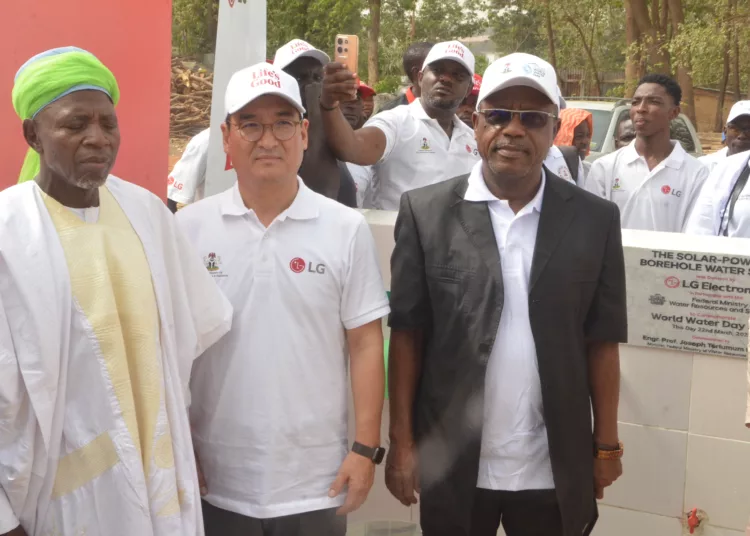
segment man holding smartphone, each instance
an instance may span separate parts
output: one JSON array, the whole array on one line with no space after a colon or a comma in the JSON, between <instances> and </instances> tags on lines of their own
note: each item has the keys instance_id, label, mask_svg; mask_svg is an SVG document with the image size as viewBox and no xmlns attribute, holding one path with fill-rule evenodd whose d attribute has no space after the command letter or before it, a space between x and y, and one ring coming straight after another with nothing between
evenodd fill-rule
<instances>
[{"instance_id":1,"label":"man holding smartphone","mask_svg":"<svg viewBox=\"0 0 750 536\"><path fill-rule=\"evenodd\" d=\"M358 185L358 196L366 196L372 200L372 208L397 211L401 194L412 189L437 183L468 172L479 159L473 130L457 117L456 112L473 87L474 57L470 50L458 41L437 43L429 52L419 76L422 96L407 106L400 106L372 117L361 130L353 131L340 109L340 103L356 98L357 78L341 64L335 63L326 66L320 103L325 134L331 149L338 159L362 166L372 166L372 182L367 186L373 192L361 192L362 185Z\"/></svg>"}]
</instances>

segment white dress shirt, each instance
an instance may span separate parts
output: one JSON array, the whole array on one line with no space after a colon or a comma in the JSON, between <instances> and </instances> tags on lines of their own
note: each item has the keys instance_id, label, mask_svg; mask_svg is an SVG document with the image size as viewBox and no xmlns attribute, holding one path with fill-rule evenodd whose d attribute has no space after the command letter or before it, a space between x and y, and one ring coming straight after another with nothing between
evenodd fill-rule
<instances>
[{"instance_id":1,"label":"white dress shirt","mask_svg":"<svg viewBox=\"0 0 750 536\"><path fill-rule=\"evenodd\" d=\"M672 140L673 149L670 155L650 171L646 160L636 150L634 142L595 161L584 183L585 189L617 204L621 212L621 223L623 228L630 229L669 232L683 232L690 214L708 174L708 169L696 159L685 152L681 144Z\"/></svg>"},{"instance_id":2,"label":"white dress shirt","mask_svg":"<svg viewBox=\"0 0 750 536\"><path fill-rule=\"evenodd\" d=\"M465 197L466 201L487 203L501 260L504 292L504 304L496 338L489 360L485 379L484 416L479 472L477 486L484 489L512 491L535 489L554 489L546 427L544 420L541 387L535 343L530 325L528 301L530 274L546 181L544 172L539 190L533 199L516 214L510 207L508 201L497 199L489 190L484 181L480 162L473 168Z\"/></svg>"}]
</instances>

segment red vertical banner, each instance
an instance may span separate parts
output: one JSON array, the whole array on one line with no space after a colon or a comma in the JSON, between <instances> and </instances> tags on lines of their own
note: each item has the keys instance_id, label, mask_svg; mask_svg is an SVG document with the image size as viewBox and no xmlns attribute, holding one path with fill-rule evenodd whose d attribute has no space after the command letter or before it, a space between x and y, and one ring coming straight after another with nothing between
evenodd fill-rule
<instances>
[{"instance_id":1,"label":"red vertical banner","mask_svg":"<svg viewBox=\"0 0 750 536\"><path fill-rule=\"evenodd\" d=\"M48 49L64 46L77 46L91 52L101 59L115 74L121 89L121 99L118 109L122 140L119 156L113 173L125 180L144 186L164 199L166 193L169 147L169 115L171 63L171 0L131 0L125 1L87 0L44 1L0 1L0 190L16 183L27 147L22 135L21 124L12 107L11 96L14 77L19 67L33 55Z\"/></svg>"}]
</instances>

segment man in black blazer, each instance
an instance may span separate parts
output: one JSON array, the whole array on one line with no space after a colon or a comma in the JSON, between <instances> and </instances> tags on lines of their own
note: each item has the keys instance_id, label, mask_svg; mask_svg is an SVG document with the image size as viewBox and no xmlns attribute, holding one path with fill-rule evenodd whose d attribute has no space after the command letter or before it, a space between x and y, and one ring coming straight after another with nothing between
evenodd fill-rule
<instances>
[{"instance_id":1,"label":"man in black blazer","mask_svg":"<svg viewBox=\"0 0 750 536\"><path fill-rule=\"evenodd\" d=\"M553 129L558 113L556 71L544 60L525 54L512 54L493 63L486 71L474 123L481 160L469 175L406 193L401 200L392 261L390 371L391 444L385 479L392 494L406 506L421 501L421 522L424 536L495 536L501 523L508 536L574 536L590 534L597 518L596 498L621 475L622 448L616 428L619 391L619 344L627 339L625 277L619 213L616 205L589 194L543 169L543 161L553 141Z\"/></svg>"}]
</instances>

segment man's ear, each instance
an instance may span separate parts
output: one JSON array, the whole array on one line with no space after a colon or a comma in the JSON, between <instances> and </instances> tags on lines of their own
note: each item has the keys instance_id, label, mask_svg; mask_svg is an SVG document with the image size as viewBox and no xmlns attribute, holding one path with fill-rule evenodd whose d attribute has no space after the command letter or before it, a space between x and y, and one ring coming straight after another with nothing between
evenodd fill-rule
<instances>
[{"instance_id":1,"label":"man's ear","mask_svg":"<svg viewBox=\"0 0 750 536\"><path fill-rule=\"evenodd\" d=\"M37 123L32 119L23 120L23 131L24 137L28 145L40 155L43 151L41 142L39 138Z\"/></svg>"},{"instance_id":2,"label":"man's ear","mask_svg":"<svg viewBox=\"0 0 750 536\"><path fill-rule=\"evenodd\" d=\"M301 131L303 146L303 150L308 150L309 135L308 137L309 122L307 119L303 119L301 126Z\"/></svg>"},{"instance_id":3,"label":"man's ear","mask_svg":"<svg viewBox=\"0 0 750 536\"><path fill-rule=\"evenodd\" d=\"M227 117L227 121L221 124L221 128L223 141L223 147L224 151L228 156L229 152L229 140L231 132L230 131L230 126L226 123L230 120Z\"/></svg>"},{"instance_id":4,"label":"man's ear","mask_svg":"<svg viewBox=\"0 0 750 536\"><path fill-rule=\"evenodd\" d=\"M678 105L679 106L675 106L672 112L670 119L673 120L675 119L680 115L681 111L681 107Z\"/></svg>"}]
</instances>

